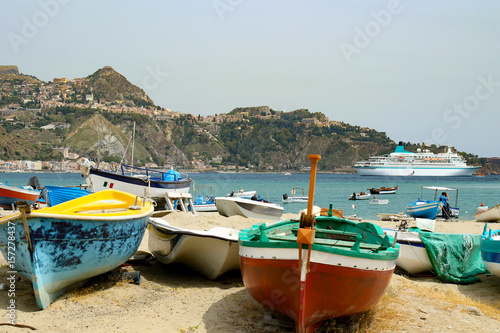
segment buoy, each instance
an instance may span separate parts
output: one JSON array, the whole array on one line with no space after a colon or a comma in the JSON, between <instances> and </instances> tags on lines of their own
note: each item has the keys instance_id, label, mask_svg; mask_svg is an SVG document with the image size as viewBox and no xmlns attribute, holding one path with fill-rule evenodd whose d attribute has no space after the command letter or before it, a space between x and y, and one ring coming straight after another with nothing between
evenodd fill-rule
<instances>
[{"instance_id":1,"label":"buoy","mask_svg":"<svg viewBox=\"0 0 500 333\"><path fill-rule=\"evenodd\" d=\"M356 205L352 205L352 208L355 209L356 207Z\"/></svg>"}]
</instances>

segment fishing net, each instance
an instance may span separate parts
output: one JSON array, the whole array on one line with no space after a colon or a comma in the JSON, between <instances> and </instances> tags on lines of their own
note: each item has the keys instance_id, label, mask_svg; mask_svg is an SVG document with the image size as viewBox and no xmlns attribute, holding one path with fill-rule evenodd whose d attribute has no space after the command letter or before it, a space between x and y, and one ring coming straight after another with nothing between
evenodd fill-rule
<instances>
[{"instance_id":1,"label":"fishing net","mask_svg":"<svg viewBox=\"0 0 500 333\"><path fill-rule=\"evenodd\" d=\"M480 244L480 235L462 234L452 234L428 232L423 232L419 230L420 236L425 247L431 263L435 272L440 280L457 284L469 284L481 281L476 275L489 273L486 268L481 257Z\"/></svg>"}]
</instances>

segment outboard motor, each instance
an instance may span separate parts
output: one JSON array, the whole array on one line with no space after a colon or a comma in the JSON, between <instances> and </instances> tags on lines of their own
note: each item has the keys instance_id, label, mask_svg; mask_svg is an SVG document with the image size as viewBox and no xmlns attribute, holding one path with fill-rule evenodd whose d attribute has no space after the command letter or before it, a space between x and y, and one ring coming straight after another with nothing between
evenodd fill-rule
<instances>
[{"instance_id":1,"label":"outboard motor","mask_svg":"<svg viewBox=\"0 0 500 333\"><path fill-rule=\"evenodd\" d=\"M30 178L27 185L32 187L33 189L40 190L41 188L38 178L35 176L34 176Z\"/></svg>"}]
</instances>

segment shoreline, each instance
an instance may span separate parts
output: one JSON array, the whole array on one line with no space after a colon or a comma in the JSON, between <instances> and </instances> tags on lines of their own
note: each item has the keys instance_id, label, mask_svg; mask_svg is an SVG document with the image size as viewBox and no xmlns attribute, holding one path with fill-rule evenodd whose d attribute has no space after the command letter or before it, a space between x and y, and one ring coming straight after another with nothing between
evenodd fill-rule
<instances>
[{"instance_id":1,"label":"shoreline","mask_svg":"<svg viewBox=\"0 0 500 333\"><path fill-rule=\"evenodd\" d=\"M121 267L123 271L140 271L142 284L134 284L111 279L105 274L93 278L83 286L63 295L44 310L39 310L34 297L31 282L25 279L16 280L16 323L35 327L40 332L92 332L96 333L119 332L211 332L294 332L293 322L285 316L271 311L252 299L244 287L239 271L231 271L212 281L179 264L163 265L149 254L147 230L138 250L148 255L144 260ZM366 314L328 321L331 330L341 327L345 333L359 321L366 322L367 331L388 332L402 331L415 332L436 332L441 331L464 332L495 332L500 326L500 278L489 275L480 276L481 283L461 286L443 283L431 276L410 277L399 273L393 275L390 285L380 303ZM180 212L175 212L162 217L172 225L188 229L207 230L218 225L241 230L263 221L236 216L223 217L216 213L199 213L195 216ZM484 222L465 220L454 222L436 222L436 232L466 233L481 234ZM7 322L8 292L0 289L0 323ZM0 283L5 281L8 275L5 259L0 255ZM32 332L29 328L0 326L2 332ZM384 227L395 227L398 222L363 220ZM295 218L297 214L287 213L282 218ZM323 329L316 332L327 332Z\"/></svg>"}]
</instances>

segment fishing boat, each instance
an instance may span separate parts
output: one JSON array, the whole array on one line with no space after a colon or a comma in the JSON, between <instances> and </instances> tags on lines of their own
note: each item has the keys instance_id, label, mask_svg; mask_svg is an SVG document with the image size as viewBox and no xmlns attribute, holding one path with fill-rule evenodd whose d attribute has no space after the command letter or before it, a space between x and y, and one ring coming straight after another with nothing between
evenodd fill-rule
<instances>
[{"instance_id":1,"label":"fishing boat","mask_svg":"<svg viewBox=\"0 0 500 333\"><path fill-rule=\"evenodd\" d=\"M418 231L411 231L406 227L398 227L394 229L389 229L383 228L384 232L392 238L396 240L400 247L400 253L398 258L396 261L396 265L410 274L415 275L428 272L433 272L433 267L428 255L424 244Z\"/></svg>"},{"instance_id":2,"label":"fishing boat","mask_svg":"<svg viewBox=\"0 0 500 333\"><path fill-rule=\"evenodd\" d=\"M236 192L232 191L232 192L226 195L226 197L233 197L237 198L250 199L255 196L257 192L255 191L245 191L242 189L240 189Z\"/></svg>"},{"instance_id":3,"label":"fishing boat","mask_svg":"<svg viewBox=\"0 0 500 333\"><path fill-rule=\"evenodd\" d=\"M390 201L387 199L379 199L374 196L372 200L369 201L369 204L373 204L382 205L390 204Z\"/></svg>"},{"instance_id":4,"label":"fishing boat","mask_svg":"<svg viewBox=\"0 0 500 333\"><path fill-rule=\"evenodd\" d=\"M397 192L398 188L398 186L394 186L396 187L390 187L372 188L368 189L370 192L370 194L394 194Z\"/></svg>"},{"instance_id":5,"label":"fishing boat","mask_svg":"<svg viewBox=\"0 0 500 333\"><path fill-rule=\"evenodd\" d=\"M411 203L406 206L406 212L411 216L416 218L420 218L433 219L436 217L439 207L439 201L424 201L419 198L419 199Z\"/></svg>"},{"instance_id":6,"label":"fishing boat","mask_svg":"<svg viewBox=\"0 0 500 333\"><path fill-rule=\"evenodd\" d=\"M90 190L86 188L82 188L78 186L74 186L70 187L65 186L45 185L40 196L44 198L48 207L51 207L61 203L91 194Z\"/></svg>"},{"instance_id":7,"label":"fishing boat","mask_svg":"<svg viewBox=\"0 0 500 333\"><path fill-rule=\"evenodd\" d=\"M12 186L5 183L0 183L0 205L5 207L10 208L18 201L26 201L29 205L33 205L40 197L41 191L34 186L33 179L37 177L32 177L29 182L27 186ZM37 178L36 180L37 184L38 182Z\"/></svg>"},{"instance_id":8,"label":"fishing boat","mask_svg":"<svg viewBox=\"0 0 500 333\"><path fill-rule=\"evenodd\" d=\"M118 172L113 172L100 169L98 165L95 168L88 160L81 164L81 168L82 174L92 192L96 192L108 189L114 189L130 193L137 196L143 196L150 197L154 199L160 198L164 199L166 193L188 193L191 183L191 179L183 177L176 171L172 169L168 171L161 171L121 164Z\"/></svg>"},{"instance_id":9,"label":"fishing boat","mask_svg":"<svg viewBox=\"0 0 500 333\"><path fill-rule=\"evenodd\" d=\"M62 203L55 206L31 211L29 205L18 205L20 212L0 218L0 248L11 270L32 281L35 297L39 308L44 309L69 289L94 276L110 271L128 260L137 251L147 226L149 216L153 213L153 206L150 202L127 193L115 190L105 190Z\"/></svg>"},{"instance_id":10,"label":"fishing boat","mask_svg":"<svg viewBox=\"0 0 500 333\"><path fill-rule=\"evenodd\" d=\"M241 231L239 237L241 271L244 285L249 294L260 303L288 316L295 321L297 332L312 331L327 319L366 312L374 307L382 297L391 279L399 252L399 246L394 247L390 240L377 225L370 223L359 223L333 216L332 207L328 210L326 216L312 216L316 165L320 155L309 155L312 165L307 214L302 214L299 220L291 220L268 223L262 223Z\"/></svg>"},{"instance_id":11,"label":"fishing boat","mask_svg":"<svg viewBox=\"0 0 500 333\"><path fill-rule=\"evenodd\" d=\"M269 219L279 219L283 213L284 208L277 204L266 201L262 199L258 200L247 199L235 197L216 197L215 200L218 213L223 216L229 217L235 215L243 216L248 218Z\"/></svg>"},{"instance_id":12,"label":"fishing boat","mask_svg":"<svg viewBox=\"0 0 500 333\"><path fill-rule=\"evenodd\" d=\"M304 190L303 188L299 187L295 187L290 191L291 195L290 197L287 193L283 194L282 199L283 203L294 203L298 202L302 203L308 201L308 196L305 195ZM297 195L297 191L301 191L303 195L298 194Z\"/></svg>"},{"instance_id":13,"label":"fishing boat","mask_svg":"<svg viewBox=\"0 0 500 333\"><path fill-rule=\"evenodd\" d=\"M487 223L485 223L482 235L480 241L481 256L485 266L489 272L499 277L500 277L500 229L497 230L487 229Z\"/></svg>"},{"instance_id":14,"label":"fishing boat","mask_svg":"<svg viewBox=\"0 0 500 333\"><path fill-rule=\"evenodd\" d=\"M201 230L187 229L173 226L163 219L151 217L149 220L148 231L149 236L148 243L149 249L156 259L164 264L179 263L191 268L193 270L198 272L210 280L214 280L226 272L233 270L239 270L240 266L238 250L238 235L240 230L223 227L214 227L207 231Z\"/></svg>"},{"instance_id":15,"label":"fishing boat","mask_svg":"<svg viewBox=\"0 0 500 333\"><path fill-rule=\"evenodd\" d=\"M478 209L478 213L474 215L476 221L481 222L500 222L500 204L497 205L491 208L483 210Z\"/></svg>"},{"instance_id":16,"label":"fishing boat","mask_svg":"<svg viewBox=\"0 0 500 333\"><path fill-rule=\"evenodd\" d=\"M196 212L216 212L217 210L215 203L215 191L213 185L195 185L194 188L195 196L195 200L193 204Z\"/></svg>"},{"instance_id":17,"label":"fishing boat","mask_svg":"<svg viewBox=\"0 0 500 333\"><path fill-rule=\"evenodd\" d=\"M357 193L355 192L351 195L350 195L348 199L351 200L366 200L371 198L371 195L368 193L363 192Z\"/></svg>"},{"instance_id":18,"label":"fishing boat","mask_svg":"<svg viewBox=\"0 0 500 333\"><path fill-rule=\"evenodd\" d=\"M418 148L416 153L412 152L406 151L402 142L399 143L394 152L383 156L372 156L366 161L359 162L354 164L357 173L363 176L470 176L481 166L469 166L461 155L452 152L449 146L446 152L436 154L427 149L422 150Z\"/></svg>"},{"instance_id":19,"label":"fishing boat","mask_svg":"<svg viewBox=\"0 0 500 333\"><path fill-rule=\"evenodd\" d=\"M416 228L409 228L406 221L401 222L397 228L393 229L383 229L385 233L395 240L400 246L400 253L395 265L413 275L430 272L435 273L440 280L458 284L467 284L481 281L475 276L486 273L486 268L481 259L480 245L479 235L463 234L450 234L433 232L435 220L420 219L416 218Z\"/></svg>"},{"instance_id":20,"label":"fishing boat","mask_svg":"<svg viewBox=\"0 0 500 333\"><path fill-rule=\"evenodd\" d=\"M407 205L407 213L412 217L432 219L437 217L444 218L457 218L458 220L460 210L458 207L458 189L436 186L421 186L421 196L418 200ZM451 206L451 202L448 202L449 207L449 211L445 212L443 205L439 200L440 196L442 192L451 193L455 198L454 206ZM421 200L424 196L424 191L426 191L430 189L433 193L433 200Z\"/></svg>"}]
</instances>

